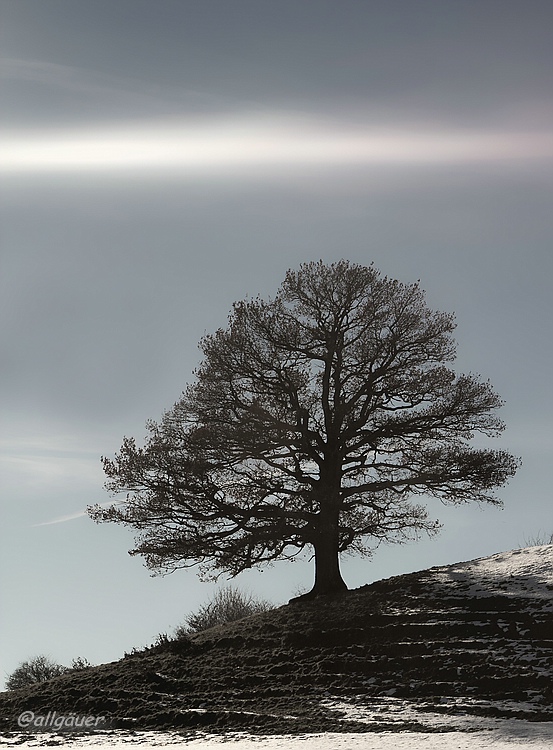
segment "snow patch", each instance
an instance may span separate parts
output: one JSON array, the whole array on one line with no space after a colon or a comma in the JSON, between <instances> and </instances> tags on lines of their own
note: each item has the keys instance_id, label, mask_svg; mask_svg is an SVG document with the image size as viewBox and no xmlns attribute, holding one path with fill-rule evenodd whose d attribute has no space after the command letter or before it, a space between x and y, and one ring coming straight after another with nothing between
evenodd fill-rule
<instances>
[{"instance_id":1,"label":"snow patch","mask_svg":"<svg viewBox=\"0 0 553 750\"><path fill-rule=\"evenodd\" d=\"M519 748L532 748L536 750L551 750L553 743L553 723L531 723L513 720L498 720L488 729L468 728L464 731L405 732L391 731L354 734L342 733L257 736L241 732L235 732L222 735L198 734L186 737L176 732L136 732L116 731L98 735L56 735L52 734L0 736L0 747L34 748L56 746L64 748L102 748L106 750L128 750L133 747L156 748L169 747L175 750L515 750Z\"/></svg>"},{"instance_id":2,"label":"snow patch","mask_svg":"<svg viewBox=\"0 0 553 750\"><path fill-rule=\"evenodd\" d=\"M551 604L549 608L553 609L553 545L544 545L499 553L491 556L447 566L432 568L428 571L428 577L440 586L447 586L449 595L453 593L456 588L462 590L464 596L484 597L497 595L533 599L551 599Z\"/></svg>"}]
</instances>

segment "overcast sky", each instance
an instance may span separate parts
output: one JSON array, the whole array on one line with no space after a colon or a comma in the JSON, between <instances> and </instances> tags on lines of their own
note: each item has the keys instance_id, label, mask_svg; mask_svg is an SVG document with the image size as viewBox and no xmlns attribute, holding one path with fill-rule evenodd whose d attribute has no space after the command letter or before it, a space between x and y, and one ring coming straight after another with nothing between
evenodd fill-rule
<instances>
[{"instance_id":1,"label":"overcast sky","mask_svg":"<svg viewBox=\"0 0 553 750\"><path fill-rule=\"evenodd\" d=\"M553 189L553 3L545 0L0 0L1 110L1 498L2 678L25 659L42 652L65 664L78 655L96 663L111 660L173 628L214 590L192 570L152 579L138 558L128 557L132 532L108 525L97 526L82 514L87 504L106 501L99 456L115 454L124 435L143 436L145 420L158 417L177 400L199 361L198 338L222 325L234 300L275 293L287 269L317 258L375 264L385 274L409 282L420 279L431 307L457 313L458 370L477 372L490 380L506 401L502 416L509 426L499 445L523 457L523 467L501 494L506 508L430 508L446 524L440 537L414 545L379 549L372 561L346 560L343 573L352 587L393 574L481 556L523 545L532 535L553 532L550 471L552 457ZM280 604L311 583L312 566L305 562L242 576L238 583Z\"/></svg>"}]
</instances>

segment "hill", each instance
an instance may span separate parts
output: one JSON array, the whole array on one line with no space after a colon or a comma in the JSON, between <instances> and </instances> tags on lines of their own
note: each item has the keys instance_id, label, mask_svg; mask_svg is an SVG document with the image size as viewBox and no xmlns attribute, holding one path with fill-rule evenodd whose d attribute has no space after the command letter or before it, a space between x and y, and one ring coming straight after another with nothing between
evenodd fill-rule
<instances>
[{"instance_id":1,"label":"hill","mask_svg":"<svg viewBox=\"0 0 553 750\"><path fill-rule=\"evenodd\" d=\"M504 552L477 560L394 577L330 598L298 602L180 640L161 642L143 651L129 654L119 661L69 673L28 689L0 694L1 730L17 730L17 716L23 711L105 715L113 728L202 728L214 731L237 729L265 732L364 731L384 728L440 731L440 718L462 723L468 717L498 717L553 721L553 545Z\"/></svg>"}]
</instances>

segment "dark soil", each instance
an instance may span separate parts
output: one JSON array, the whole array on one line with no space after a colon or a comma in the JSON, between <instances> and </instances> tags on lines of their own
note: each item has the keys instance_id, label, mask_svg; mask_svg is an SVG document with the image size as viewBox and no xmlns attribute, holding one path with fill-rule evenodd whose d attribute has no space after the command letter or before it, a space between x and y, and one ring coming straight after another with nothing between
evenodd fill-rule
<instances>
[{"instance_id":1,"label":"dark soil","mask_svg":"<svg viewBox=\"0 0 553 750\"><path fill-rule=\"evenodd\" d=\"M367 725L345 720L339 712L325 706L333 699L355 700L361 704L391 696L431 706L432 710L524 718L537 721L553 720L553 617L549 599L524 599L506 595L475 599L453 581L446 587L436 587L427 571L385 580L338 596L298 602L181 640L163 642L115 662L66 674L31 688L0 694L0 731L17 731L17 716L24 710L106 716L112 728L150 728L207 729L211 731L245 730L261 733L335 731L367 731ZM384 724L370 730L387 728Z\"/></svg>"}]
</instances>

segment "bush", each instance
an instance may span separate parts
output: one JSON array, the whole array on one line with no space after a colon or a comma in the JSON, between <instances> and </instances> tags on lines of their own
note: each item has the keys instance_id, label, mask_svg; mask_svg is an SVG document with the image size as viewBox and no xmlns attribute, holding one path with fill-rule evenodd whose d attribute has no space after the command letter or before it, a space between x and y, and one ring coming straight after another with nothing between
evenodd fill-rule
<instances>
[{"instance_id":1,"label":"bush","mask_svg":"<svg viewBox=\"0 0 553 750\"><path fill-rule=\"evenodd\" d=\"M186 619L184 625L178 627L175 631L176 638L182 638L194 633L200 632L224 623L232 622L262 612L269 611L275 607L269 601L262 600L231 586L227 586L218 590L209 601Z\"/></svg>"},{"instance_id":2,"label":"bush","mask_svg":"<svg viewBox=\"0 0 553 750\"><path fill-rule=\"evenodd\" d=\"M73 658L70 669L72 671L78 671L90 668L93 665L85 658L81 657Z\"/></svg>"},{"instance_id":3,"label":"bush","mask_svg":"<svg viewBox=\"0 0 553 750\"><path fill-rule=\"evenodd\" d=\"M536 534L524 539L524 547L540 546L553 544L553 533L545 533L540 531Z\"/></svg>"},{"instance_id":4,"label":"bush","mask_svg":"<svg viewBox=\"0 0 553 750\"><path fill-rule=\"evenodd\" d=\"M7 690L13 690L30 686L36 683L40 683L62 674L68 671L68 668L54 662L44 655L40 655L21 663L7 679L6 684Z\"/></svg>"}]
</instances>

